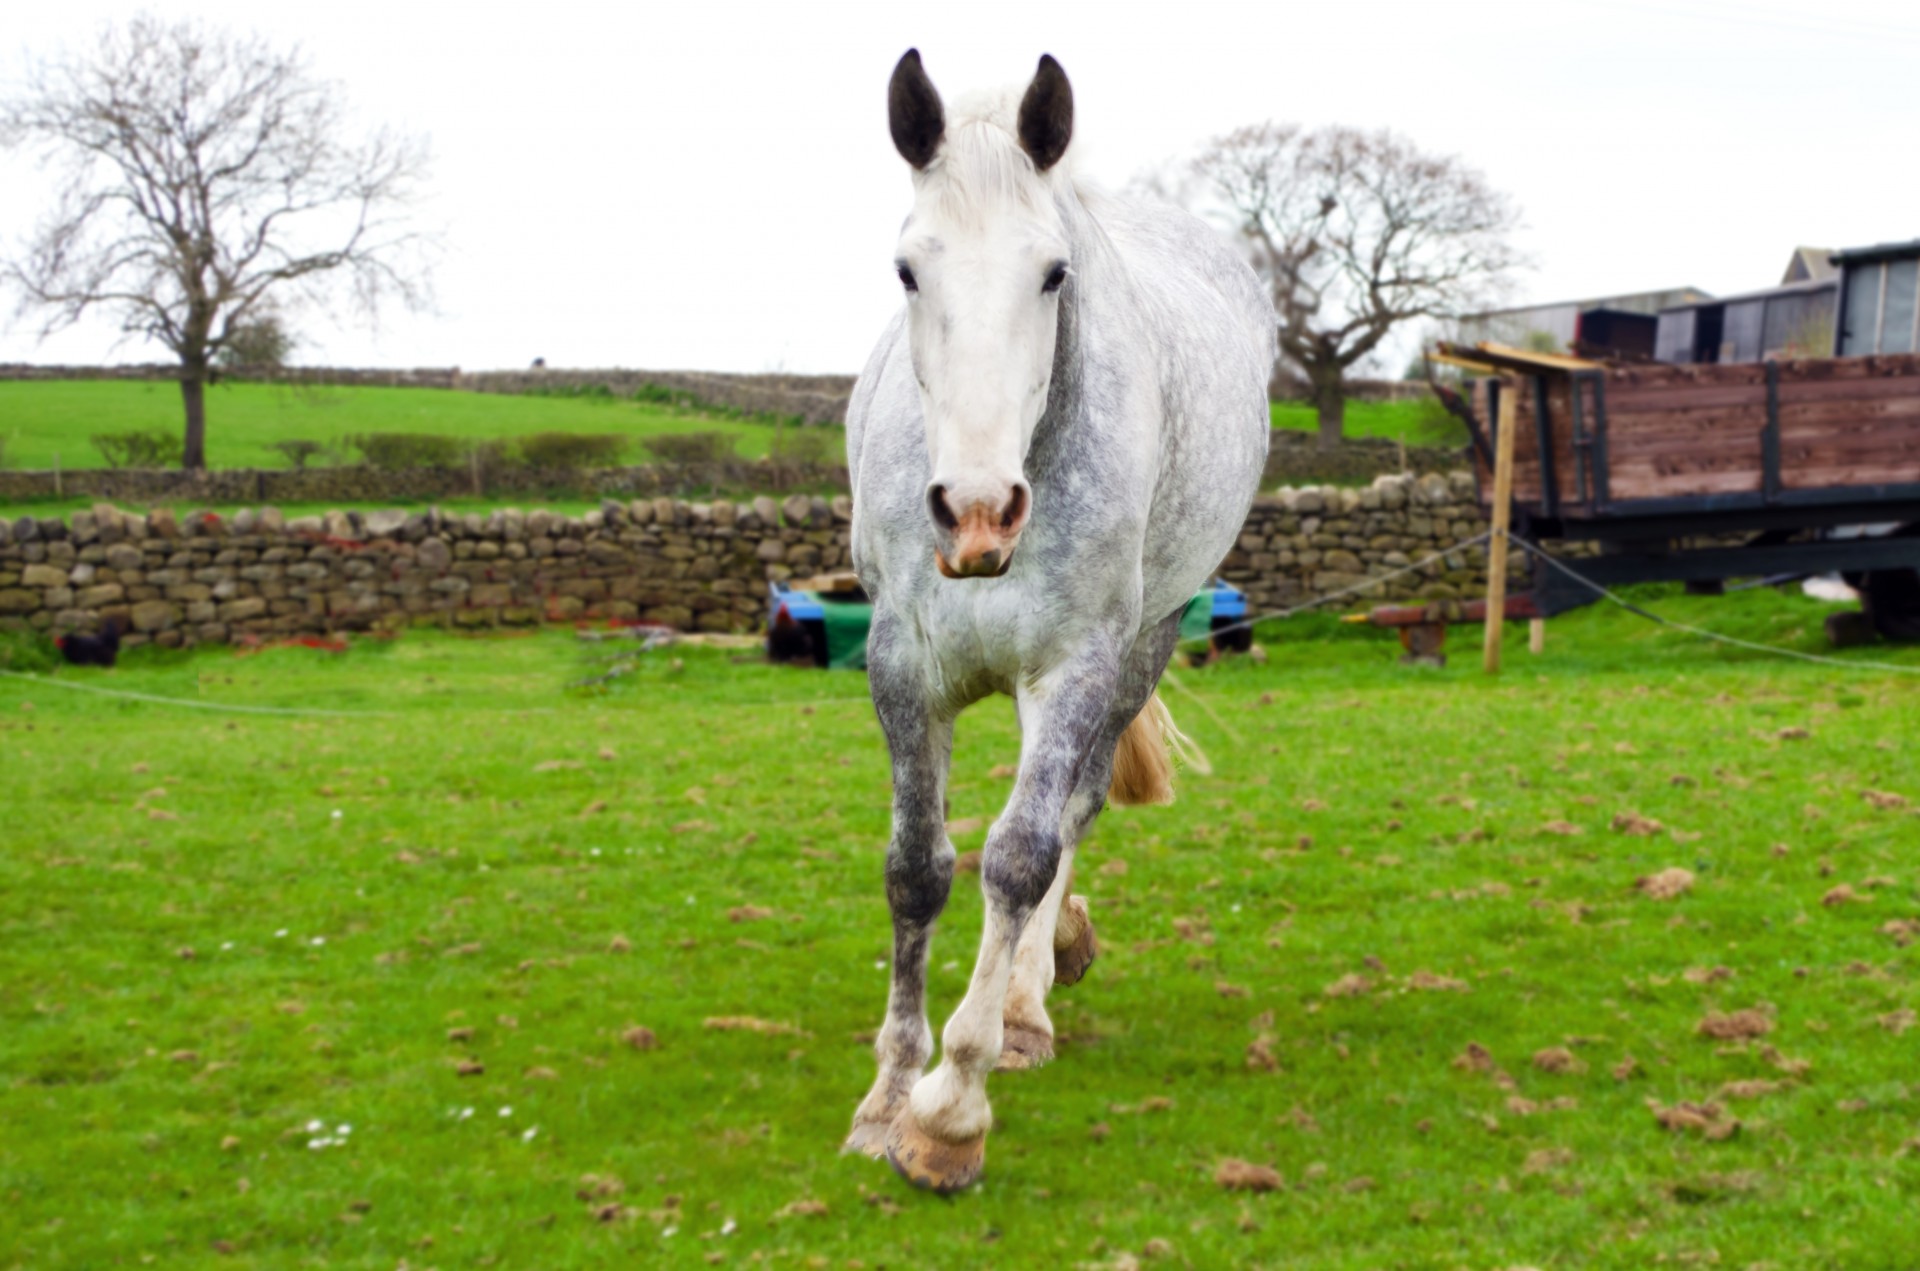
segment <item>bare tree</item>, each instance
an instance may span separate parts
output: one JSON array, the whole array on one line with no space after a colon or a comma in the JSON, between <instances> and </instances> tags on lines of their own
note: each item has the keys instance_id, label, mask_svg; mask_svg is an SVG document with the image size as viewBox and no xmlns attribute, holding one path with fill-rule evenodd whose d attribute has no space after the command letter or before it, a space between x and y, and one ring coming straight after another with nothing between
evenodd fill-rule
<instances>
[{"instance_id":1,"label":"bare tree","mask_svg":"<svg viewBox=\"0 0 1920 1271\"><path fill-rule=\"evenodd\" d=\"M1348 369L1377 350L1393 329L1412 320L1442 320L1488 303L1523 259L1506 241L1520 219L1513 204L1457 159L1425 155L1395 134L1333 127L1310 133L1292 125L1266 123L1237 130L1210 143L1192 165L1203 195L1243 240L1254 267L1270 285L1278 314L1280 349L1306 379L1317 408L1321 444L1337 443L1343 428Z\"/></svg>"},{"instance_id":2,"label":"bare tree","mask_svg":"<svg viewBox=\"0 0 1920 1271\"><path fill-rule=\"evenodd\" d=\"M92 53L42 63L19 95L0 104L0 145L32 147L63 174L57 199L24 248L0 273L22 293L20 309L44 311L43 336L98 309L114 316L127 336L155 339L178 357L185 418L184 468L205 467L205 388L217 353L277 303L325 303L345 293L369 316L390 298L414 307L426 300L425 238L407 228L403 217L425 172L425 143L382 132L349 138L336 86L314 78L299 51L277 52L256 39L231 36L190 21L171 23L140 16L122 28L108 28Z\"/></svg>"}]
</instances>

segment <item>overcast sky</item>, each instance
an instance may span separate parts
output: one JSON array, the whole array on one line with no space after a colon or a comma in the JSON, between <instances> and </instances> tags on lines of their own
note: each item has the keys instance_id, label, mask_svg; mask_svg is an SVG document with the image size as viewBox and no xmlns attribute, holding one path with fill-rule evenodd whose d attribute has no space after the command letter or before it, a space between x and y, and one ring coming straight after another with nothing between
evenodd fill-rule
<instances>
[{"instance_id":1,"label":"overcast sky","mask_svg":"<svg viewBox=\"0 0 1920 1271\"><path fill-rule=\"evenodd\" d=\"M375 331L305 318L298 361L347 365L586 366L855 372L900 296L890 265L895 231L910 202L907 171L887 139L884 85L898 54L915 45L944 94L1027 78L1040 51L1059 57L1075 86L1077 164L1110 186L1219 132L1262 119L1394 127L1426 149L1461 155L1520 203L1536 268L1520 280L1520 298L1542 301L1689 284L1722 294L1774 284L1794 245L1847 246L1920 235L1920 5L1636 0L1303 4L984 2L605 4L533 3L472 8L388 3L131 5L65 0L59 5L12 4L0 40L0 74L10 89L37 54L88 43L102 24L137 11L198 17L305 48L319 74L342 84L358 117L428 135L436 160L422 221L444 233L434 312L390 317ZM164 352L89 326L40 342L7 300L0 317L0 361L163 361ZM12 254L49 197L50 178L20 158L0 156L0 250Z\"/></svg>"}]
</instances>

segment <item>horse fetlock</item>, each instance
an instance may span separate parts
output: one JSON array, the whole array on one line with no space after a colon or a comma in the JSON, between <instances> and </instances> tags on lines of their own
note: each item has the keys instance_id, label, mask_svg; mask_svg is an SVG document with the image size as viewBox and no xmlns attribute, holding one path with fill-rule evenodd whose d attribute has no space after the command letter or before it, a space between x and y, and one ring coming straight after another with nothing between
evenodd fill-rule
<instances>
[{"instance_id":1,"label":"horse fetlock","mask_svg":"<svg viewBox=\"0 0 1920 1271\"><path fill-rule=\"evenodd\" d=\"M1009 997L1003 1021L1001 1049L996 1064L996 1071L1019 1071L1041 1066L1054 1058L1054 1030L1050 1019L1040 1001L1031 995L1015 993Z\"/></svg>"},{"instance_id":2,"label":"horse fetlock","mask_svg":"<svg viewBox=\"0 0 1920 1271\"><path fill-rule=\"evenodd\" d=\"M909 1114L920 1133L945 1143L962 1144L982 1139L991 1127L992 1113L985 1091L984 1071L976 1075L964 1072L946 1060L916 1082L907 1097L903 1115ZM989 1070L993 1064L990 1058L984 1067Z\"/></svg>"},{"instance_id":3,"label":"horse fetlock","mask_svg":"<svg viewBox=\"0 0 1920 1271\"><path fill-rule=\"evenodd\" d=\"M1069 986L1078 982L1098 956L1098 944L1085 896L1074 895L1062 903L1054 934L1054 985Z\"/></svg>"},{"instance_id":4,"label":"horse fetlock","mask_svg":"<svg viewBox=\"0 0 1920 1271\"><path fill-rule=\"evenodd\" d=\"M856 1110L850 1131L842 1146L842 1152L856 1152L876 1158L884 1154L887 1134L893 1122L905 1107L916 1072L889 1072L883 1069L880 1077Z\"/></svg>"}]
</instances>

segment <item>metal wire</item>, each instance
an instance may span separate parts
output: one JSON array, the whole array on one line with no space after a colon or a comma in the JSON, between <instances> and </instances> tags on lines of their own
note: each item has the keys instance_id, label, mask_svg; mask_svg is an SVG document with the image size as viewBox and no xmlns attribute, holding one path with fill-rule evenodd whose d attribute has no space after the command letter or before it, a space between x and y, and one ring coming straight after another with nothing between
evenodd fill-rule
<instances>
[{"instance_id":1,"label":"metal wire","mask_svg":"<svg viewBox=\"0 0 1920 1271\"><path fill-rule=\"evenodd\" d=\"M1914 665L1836 658L1747 640L1687 624L1655 613L1629 601L1583 575L1543 549L1509 532L1507 536L1510 543L1531 554L1589 590L1627 611L1660 625L1712 641L1771 655L1854 670L1873 670L1920 675L1920 665Z\"/></svg>"},{"instance_id":2,"label":"metal wire","mask_svg":"<svg viewBox=\"0 0 1920 1271\"><path fill-rule=\"evenodd\" d=\"M1380 575L1370 576L1361 582L1285 608L1238 621L1212 630L1204 634L1185 638L1179 641L1180 645L1209 641L1224 633L1252 627L1261 622L1283 619L1339 599L1360 593L1407 574L1418 571L1448 556L1468 548L1485 543L1492 537L1489 530L1434 553L1421 560Z\"/></svg>"}]
</instances>

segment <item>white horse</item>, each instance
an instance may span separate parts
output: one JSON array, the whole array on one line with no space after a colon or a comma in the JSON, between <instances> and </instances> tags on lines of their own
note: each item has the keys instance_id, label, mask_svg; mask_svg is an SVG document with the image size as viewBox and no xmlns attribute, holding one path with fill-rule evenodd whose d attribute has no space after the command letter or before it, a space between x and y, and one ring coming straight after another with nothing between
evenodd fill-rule
<instances>
[{"instance_id":1,"label":"white horse","mask_svg":"<svg viewBox=\"0 0 1920 1271\"><path fill-rule=\"evenodd\" d=\"M894 929L892 980L874 1087L857 1109L847 1148L885 1156L914 1184L952 1192L980 1176L990 1118L984 1083L993 1068L1028 1068L1053 1057L1047 990L1078 978L1095 953L1083 900L1066 898L1075 848L1110 794L1116 804L1170 799L1169 743L1179 738L1154 690L1175 645L1181 611L1233 544L1257 487L1269 438L1267 385L1275 348L1275 314L1257 277L1214 232L1180 210L1098 194L1066 173L1073 95L1059 64L1045 55L1017 107L1010 93L961 103L950 118L912 49L896 65L889 92L891 136L913 170L914 202L894 254L907 303L882 336L853 392L846 432L854 493L853 560L875 606L867 654L872 696L889 745L894 775L893 832L884 873ZM996 691L1014 697L1023 735L1019 775L983 850L984 935L968 992L944 1030L941 1064L923 1076L932 1046L923 997L931 929L948 896L955 853L943 824L953 720L964 707Z\"/></svg>"}]
</instances>

